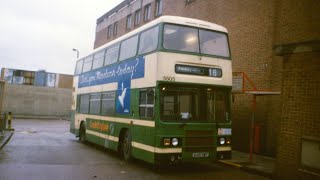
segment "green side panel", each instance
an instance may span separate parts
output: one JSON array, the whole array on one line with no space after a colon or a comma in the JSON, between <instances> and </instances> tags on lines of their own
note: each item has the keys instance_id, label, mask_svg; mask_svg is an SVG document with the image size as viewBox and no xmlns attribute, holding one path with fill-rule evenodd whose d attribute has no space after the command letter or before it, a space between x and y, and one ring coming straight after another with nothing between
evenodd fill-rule
<instances>
[{"instance_id":1,"label":"green side panel","mask_svg":"<svg viewBox=\"0 0 320 180\"><path fill-rule=\"evenodd\" d=\"M86 119L86 129L89 130L97 132L100 132L100 127L101 129L100 124L100 120L93 119L87 118Z\"/></svg>"},{"instance_id":2,"label":"green side panel","mask_svg":"<svg viewBox=\"0 0 320 180\"><path fill-rule=\"evenodd\" d=\"M100 120L92 119L87 118L86 121L86 129L89 130L94 131L98 133L100 133L100 131L106 128L105 126L101 125L101 121ZM102 138L98 136L87 133L86 132L86 136L87 140L91 142L99 145L103 145Z\"/></svg>"},{"instance_id":3,"label":"green side panel","mask_svg":"<svg viewBox=\"0 0 320 180\"><path fill-rule=\"evenodd\" d=\"M131 92L131 106L130 104L131 112L131 118L137 119L138 117L139 119L139 90L137 89L132 89Z\"/></svg>"},{"instance_id":4,"label":"green side panel","mask_svg":"<svg viewBox=\"0 0 320 180\"><path fill-rule=\"evenodd\" d=\"M154 163L155 162L154 157L154 153L152 152L147 151L140 149L134 147L132 150L132 154L134 158L142 160L150 163Z\"/></svg>"},{"instance_id":5,"label":"green side panel","mask_svg":"<svg viewBox=\"0 0 320 180\"><path fill-rule=\"evenodd\" d=\"M153 127L138 126L134 126L134 128L132 140L136 142L151 146L154 146L155 144L155 136L154 138L155 131Z\"/></svg>"},{"instance_id":6,"label":"green side panel","mask_svg":"<svg viewBox=\"0 0 320 180\"><path fill-rule=\"evenodd\" d=\"M99 144L100 138L94 135L86 133L86 140L95 144Z\"/></svg>"},{"instance_id":7,"label":"green side panel","mask_svg":"<svg viewBox=\"0 0 320 180\"><path fill-rule=\"evenodd\" d=\"M118 143L117 142L106 139L102 139L103 144L103 148L104 147L108 149L110 149L116 151L118 150Z\"/></svg>"},{"instance_id":8,"label":"green side panel","mask_svg":"<svg viewBox=\"0 0 320 180\"><path fill-rule=\"evenodd\" d=\"M108 138L112 139L110 138L114 137L118 137L118 139L122 129L128 129L132 132L133 132L132 127L134 125L129 124L119 123L88 118L86 120L86 129L94 132L99 133L102 135L108 135L113 136ZM118 142L113 141L105 138L103 137L93 136L97 138L94 138L90 137L86 139L91 142L113 150L117 151L118 147ZM93 135L88 134L92 137Z\"/></svg>"},{"instance_id":9,"label":"green side panel","mask_svg":"<svg viewBox=\"0 0 320 180\"><path fill-rule=\"evenodd\" d=\"M146 126L134 125L132 129L131 128L132 137L132 141L149 146L154 147L155 139L155 128ZM150 121L154 121L152 120L139 118L139 103L140 89L132 89L131 94L131 110L133 113L132 119L136 119ZM136 158L150 163L154 163L154 153L135 147L133 147L132 152L132 156Z\"/></svg>"},{"instance_id":10,"label":"green side panel","mask_svg":"<svg viewBox=\"0 0 320 180\"><path fill-rule=\"evenodd\" d=\"M135 126L134 125L134 130L133 134L132 141L146 145L154 147L155 141L155 136L154 138L155 131L153 127ZM132 153L133 157L143 160L147 162L152 163L154 162L154 153L141 149L134 147Z\"/></svg>"}]
</instances>

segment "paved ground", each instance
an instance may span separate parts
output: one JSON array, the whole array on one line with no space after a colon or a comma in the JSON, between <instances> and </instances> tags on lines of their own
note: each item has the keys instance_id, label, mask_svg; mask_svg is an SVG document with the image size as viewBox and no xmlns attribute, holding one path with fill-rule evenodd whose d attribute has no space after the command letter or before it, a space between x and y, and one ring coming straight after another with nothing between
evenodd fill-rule
<instances>
[{"instance_id":1,"label":"paved ground","mask_svg":"<svg viewBox=\"0 0 320 180\"><path fill-rule=\"evenodd\" d=\"M253 153L251 161L249 158L250 157L249 153L245 153L237 151L233 151L232 154L232 159L228 160L221 160L222 163L235 167L240 168L245 171L272 178L275 168L275 158L267 157L259 155L254 154Z\"/></svg>"},{"instance_id":2,"label":"paved ground","mask_svg":"<svg viewBox=\"0 0 320 180\"><path fill-rule=\"evenodd\" d=\"M12 136L14 132L14 130L4 130L0 131L0 150L3 148L10 139Z\"/></svg>"},{"instance_id":3,"label":"paved ground","mask_svg":"<svg viewBox=\"0 0 320 180\"><path fill-rule=\"evenodd\" d=\"M136 161L132 163L126 163L119 159L116 153L103 150L92 145L82 145L69 131L69 122L61 120L14 120L13 125L15 132L8 144L0 151L0 180L21 179L31 180L32 179L53 179L57 180L62 179L75 179L80 180L97 179L193 179L238 179L263 180L267 178L249 173L238 169L225 166L220 163L212 164L188 164L178 167L172 169L168 168L160 172L155 172L151 165L142 162Z\"/></svg>"}]
</instances>

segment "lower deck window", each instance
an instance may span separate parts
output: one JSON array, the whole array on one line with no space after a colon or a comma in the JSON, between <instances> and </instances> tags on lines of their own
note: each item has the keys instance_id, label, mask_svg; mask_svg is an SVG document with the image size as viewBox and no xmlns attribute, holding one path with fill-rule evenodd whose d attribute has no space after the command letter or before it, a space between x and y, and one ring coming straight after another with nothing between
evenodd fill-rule
<instances>
[{"instance_id":1,"label":"lower deck window","mask_svg":"<svg viewBox=\"0 0 320 180\"><path fill-rule=\"evenodd\" d=\"M115 111L115 92L105 92L107 93L102 93L102 97L101 110L101 114L104 115L114 115Z\"/></svg>"},{"instance_id":2,"label":"lower deck window","mask_svg":"<svg viewBox=\"0 0 320 180\"><path fill-rule=\"evenodd\" d=\"M90 98L89 94L84 94L86 95L81 95L80 98L80 113L81 113L85 114L89 112L89 98Z\"/></svg>"},{"instance_id":3,"label":"lower deck window","mask_svg":"<svg viewBox=\"0 0 320 180\"><path fill-rule=\"evenodd\" d=\"M90 104L89 113L92 114L100 114L100 109L101 105L100 107L101 94L99 93L95 94L91 94L90 97Z\"/></svg>"},{"instance_id":4,"label":"lower deck window","mask_svg":"<svg viewBox=\"0 0 320 180\"><path fill-rule=\"evenodd\" d=\"M205 122L224 121L228 121L228 115L230 111L228 98L229 100L230 90L224 89L223 88L209 87L183 86L174 85L166 86L164 85L160 87L161 91L160 96L160 112L161 120L166 121L175 121L198 122Z\"/></svg>"},{"instance_id":5,"label":"lower deck window","mask_svg":"<svg viewBox=\"0 0 320 180\"><path fill-rule=\"evenodd\" d=\"M154 90L142 90L141 92L140 90L139 107L139 117L142 118L153 118L154 114Z\"/></svg>"}]
</instances>

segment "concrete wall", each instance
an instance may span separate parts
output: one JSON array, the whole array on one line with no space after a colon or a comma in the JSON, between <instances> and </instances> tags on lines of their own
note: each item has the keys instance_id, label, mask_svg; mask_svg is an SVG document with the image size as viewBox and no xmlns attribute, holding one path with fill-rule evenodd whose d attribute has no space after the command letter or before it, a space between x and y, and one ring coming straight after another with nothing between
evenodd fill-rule
<instances>
[{"instance_id":1,"label":"concrete wall","mask_svg":"<svg viewBox=\"0 0 320 180\"><path fill-rule=\"evenodd\" d=\"M3 111L7 112L11 111L15 117L20 116L24 117L25 116L53 117L60 117L67 118L71 107L72 99L72 90L70 89L57 88L43 87L32 86L22 85L6 84L4 91Z\"/></svg>"}]
</instances>

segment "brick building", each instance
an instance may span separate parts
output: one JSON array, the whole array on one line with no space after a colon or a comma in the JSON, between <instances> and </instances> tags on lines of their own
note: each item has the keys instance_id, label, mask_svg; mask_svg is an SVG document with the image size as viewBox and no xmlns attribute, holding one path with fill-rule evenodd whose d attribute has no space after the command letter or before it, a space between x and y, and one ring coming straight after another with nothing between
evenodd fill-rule
<instances>
[{"instance_id":1,"label":"brick building","mask_svg":"<svg viewBox=\"0 0 320 180\"><path fill-rule=\"evenodd\" d=\"M233 71L238 72L245 72L258 89L283 92L279 96L257 96L256 118L256 125L260 127L259 142L254 152L277 157L277 177L287 177L300 178L319 171L320 167L309 167L311 163L305 163L300 159L302 151L302 139L311 139L318 143L320 137L319 92L319 62L320 16L320 4L315 0L300 1L296 0L231 0L227 1L219 0L125 0L101 17L97 19L96 34L94 49L162 15L176 15L204 20L222 25L228 29L233 63ZM232 106L233 110L233 148L242 151L249 151L249 137L252 108L252 95L244 94L235 94Z\"/></svg>"},{"instance_id":2,"label":"brick building","mask_svg":"<svg viewBox=\"0 0 320 180\"><path fill-rule=\"evenodd\" d=\"M279 128L278 144L277 149L277 159L276 176L282 179L320 179L320 83L320 5L319 1L313 0L300 1L296 0L283 0L275 2L276 10L274 44L274 51L279 61L283 63L282 72L282 105L281 120Z\"/></svg>"}]
</instances>

